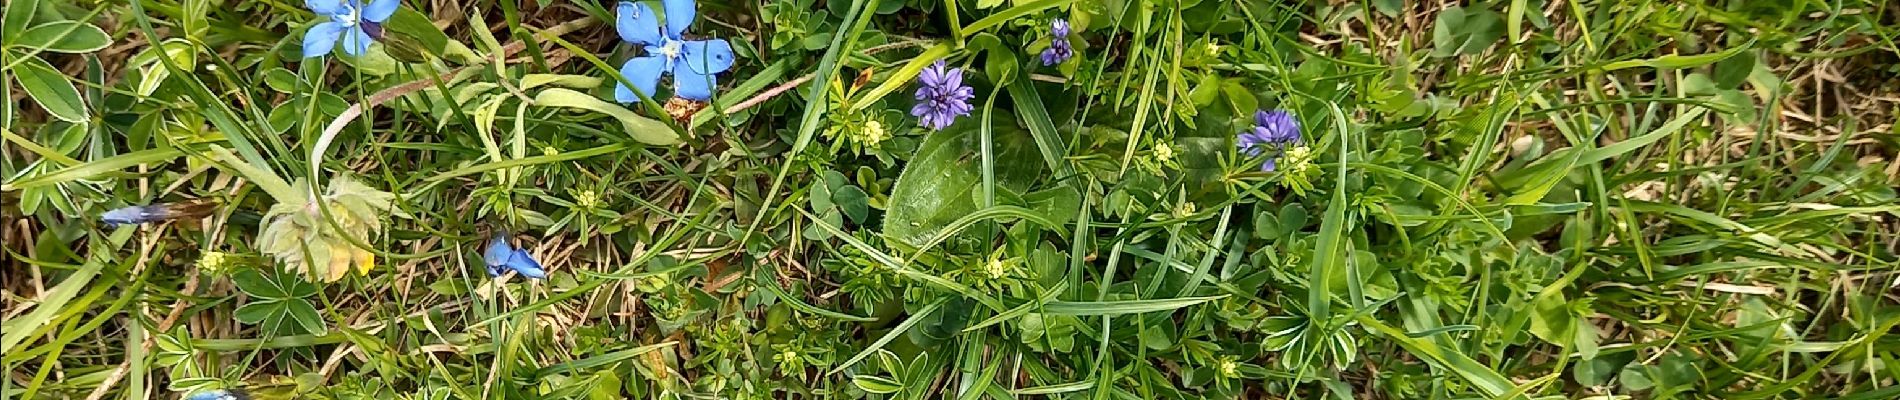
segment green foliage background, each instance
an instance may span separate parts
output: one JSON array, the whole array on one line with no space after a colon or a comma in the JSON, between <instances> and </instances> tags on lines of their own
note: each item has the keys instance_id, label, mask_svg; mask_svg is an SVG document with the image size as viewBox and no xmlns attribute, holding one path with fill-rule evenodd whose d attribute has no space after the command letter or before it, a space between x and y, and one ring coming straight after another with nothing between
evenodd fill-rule
<instances>
[{"instance_id":1,"label":"green foliage background","mask_svg":"<svg viewBox=\"0 0 1900 400\"><path fill-rule=\"evenodd\" d=\"M618 65L638 52L615 35L610 1L406 1L369 55L299 59L302 33L319 18L295 2L247 0L8 0L0 23L4 180L0 398L173 398L200 391L239 387L262 399L954 398L963 399L1436 398L1899 398L1900 314L1900 205L1895 205L1900 7L1888 1L1643 1L810 0L702 1L694 34L731 40L739 59L710 103L611 103ZM941 132L918 127L909 113L917 72L938 59L965 70L977 110ZM1233 143L1258 109L1291 110L1306 140L1268 172ZM480 249L496 233L508 234L550 269L548 280L486 276ZM193 201L217 204L209 216L127 227L105 226L96 217L115 207ZM1078 58L1048 67L1038 60L1054 18L1072 21Z\"/></svg>"}]
</instances>

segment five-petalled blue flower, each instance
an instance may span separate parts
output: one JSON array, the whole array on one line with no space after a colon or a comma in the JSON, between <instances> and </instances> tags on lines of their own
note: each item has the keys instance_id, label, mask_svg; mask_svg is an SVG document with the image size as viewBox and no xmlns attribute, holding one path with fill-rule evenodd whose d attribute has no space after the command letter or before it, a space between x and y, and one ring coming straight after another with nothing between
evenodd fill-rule
<instances>
[{"instance_id":1,"label":"five-petalled blue flower","mask_svg":"<svg viewBox=\"0 0 1900 400\"><path fill-rule=\"evenodd\" d=\"M963 68L947 69L944 61L938 61L931 66L922 70L918 78L922 84L915 94L916 104L911 111L911 115L919 118L920 124L935 130L940 130L952 124L957 117L969 114L974 109L968 101L974 97L972 88L962 83Z\"/></svg>"},{"instance_id":2,"label":"five-petalled blue flower","mask_svg":"<svg viewBox=\"0 0 1900 400\"><path fill-rule=\"evenodd\" d=\"M1237 137L1237 147L1244 151L1251 157L1267 156L1261 167L1262 171L1275 171L1277 159L1287 146L1301 142L1301 128L1298 121L1290 111L1276 109L1271 111L1258 110L1254 117L1255 124L1251 129L1240 132Z\"/></svg>"},{"instance_id":3,"label":"five-petalled blue flower","mask_svg":"<svg viewBox=\"0 0 1900 400\"><path fill-rule=\"evenodd\" d=\"M646 55L628 60L618 71L632 86L617 82L614 92L615 100L624 103L637 103L641 99L634 91L651 98L662 74L673 74L674 96L696 101L705 101L711 98L716 82L715 75L730 68L735 60L729 43L722 39L696 40L684 40L683 35L696 17L695 2L691 0L664 0L665 21L663 28L658 14L644 3L618 2L616 29L623 40L644 47Z\"/></svg>"},{"instance_id":4,"label":"five-petalled blue flower","mask_svg":"<svg viewBox=\"0 0 1900 400\"><path fill-rule=\"evenodd\" d=\"M371 0L367 5L360 0L305 0L307 7L320 16L328 16L330 20L311 27L305 34L303 42L303 58L318 57L329 54L340 42L343 47L342 51L350 55L362 55L383 33L382 25L400 6L400 0Z\"/></svg>"}]
</instances>

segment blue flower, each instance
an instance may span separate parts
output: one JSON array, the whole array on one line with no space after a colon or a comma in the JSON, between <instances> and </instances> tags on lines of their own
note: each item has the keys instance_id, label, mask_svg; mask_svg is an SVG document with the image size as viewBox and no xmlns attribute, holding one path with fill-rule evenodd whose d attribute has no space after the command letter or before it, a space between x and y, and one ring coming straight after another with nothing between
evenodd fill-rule
<instances>
[{"instance_id":1,"label":"blue flower","mask_svg":"<svg viewBox=\"0 0 1900 400\"><path fill-rule=\"evenodd\" d=\"M366 5L360 0L305 0L306 7L320 16L328 16L331 20L311 27L305 34L303 42L303 57L307 58L324 56L331 52L340 41L346 54L353 55L362 55L378 37L382 36L382 25L400 6L400 0L372 0Z\"/></svg>"},{"instance_id":2,"label":"blue flower","mask_svg":"<svg viewBox=\"0 0 1900 400\"><path fill-rule=\"evenodd\" d=\"M100 221L109 227L116 227L122 225L135 225L182 218L193 218L205 216L215 209L216 203L202 199L169 203L163 203L141 206L131 206L110 210L100 215Z\"/></svg>"},{"instance_id":3,"label":"blue flower","mask_svg":"<svg viewBox=\"0 0 1900 400\"><path fill-rule=\"evenodd\" d=\"M1258 110L1254 117L1255 124L1251 129L1240 132L1237 137L1237 147L1246 152L1249 156L1258 157L1264 154L1268 157L1262 165L1262 171L1274 171L1278 157L1288 145L1296 144L1302 140L1301 129L1298 121L1291 112L1284 110Z\"/></svg>"},{"instance_id":4,"label":"blue flower","mask_svg":"<svg viewBox=\"0 0 1900 400\"><path fill-rule=\"evenodd\" d=\"M239 389L221 389L219 390L211 390L198 392L185 397L186 400L249 400L250 398L247 393Z\"/></svg>"},{"instance_id":5,"label":"blue flower","mask_svg":"<svg viewBox=\"0 0 1900 400\"><path fill-rule=\"evenodd\" d=\"M936 130L940 130L952 124L957 117L969 114L974 109L968 101L974 97L972 88L962 84L963 68L946 69L944 61L938 61L930 67L924 69L919 76L921 84L914 97L918 101L911 111L911 115L919 118L921 124Z\"/></svg>"},{"instance_id":6,"label":"blue flower","mask_svg":"<svg viewBox=\"0 0 1900 400\"><path fill-rule=\"evenodd\" d=\"M1066 61L1074 56L1074 51L1069 39L1071 32L1070 25L1065 19L1057 19L1052 22L1051 31L1052 37L1050 46L1041 53L1040 57L1044 66L1051 66Z\"/></svg>"},{"instance_id":7,"label":"blue flower","mask_svg":"<svg viewBox=\"0 0 1900 400\"><path fill-rule=\"evenodd\" d=\"M508 240L508 234L496 234L489 242L484 252L484 262L490 275L494 277L498 277L511 270L522 276L535 279L544 279L547 275L545 269L524 249L515 248Z\"/></svg>"},{"instance_id":8,"label":"blue flower","mask_svg":"<svg viewBox=\"0 0 1900 400\"><path fill-rule=\"evenodd\" d=\"M722 39L687 41L682 36L696 17L694 0L664 0L665 19L663 28L657 13L644 3L618 2L616 14L616 29L623 40L644 47L646 55L628 60L618 71L633 87L617 82L614 92L615 100L624 103L636 103L641 100L634 90L651 98L662 75L670 73L674 76L674 96L696 101L709 100L716 85L715 74L726 71L734 64L734 56L729 43Z\"/></svg>"}]
</instances>

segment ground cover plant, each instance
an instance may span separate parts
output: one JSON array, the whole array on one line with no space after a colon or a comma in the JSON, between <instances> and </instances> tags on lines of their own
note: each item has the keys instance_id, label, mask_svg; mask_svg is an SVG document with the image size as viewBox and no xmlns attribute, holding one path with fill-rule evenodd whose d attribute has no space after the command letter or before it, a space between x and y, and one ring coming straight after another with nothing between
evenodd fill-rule
<instances>
[{"instance_id":1,"label":"ground cover plant","mask_svg":"<svg viewBox=\"0 0 1900 400\"><path fill-rule=\"evenodd\" d=\"M1900 399L1900 274L1896 111L1900 111L1900 5L1881 0L1737 1L751 0L747 1L395 0L7 0L0 20L0 93L5 93L0 283L0 397L30 399L915 399L1442 399Z\"/></svg>"}]
</instances>

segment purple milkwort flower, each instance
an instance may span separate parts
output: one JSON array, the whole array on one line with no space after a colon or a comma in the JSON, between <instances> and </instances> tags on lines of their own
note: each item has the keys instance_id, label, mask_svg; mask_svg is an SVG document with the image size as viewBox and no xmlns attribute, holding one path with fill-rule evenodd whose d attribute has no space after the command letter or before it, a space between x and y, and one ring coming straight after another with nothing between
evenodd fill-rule
<instances>
[{"instance_id":1,"label":"purple milkwort flower","mask_svg":"<svg viewBox=\"0 0 1900 400\"><path fill-rule=\"evenodd\" d=\"M616 8L616 30L625 41L644 47L646 55L628 60L618 71L632 86L616 83L614 94L617 101L624 103L637 103L641 99L634 91L651 97L663 74L671 73L674 78L674 96L696 101L709 100L716 85L716 74L728 70L735 62L730 44L722 39L696 40L684 40L683 35L696 17L696 3L692 0L664 0L663 4L665 15L665 27L661 26L657 13L644 3L621 1Z\"/></svg>"},{"instance_id":2,"label":"purple milkwort flower","mask_svg":"<svg viewBox=\"0 0 1900 400\"><path fill-rule=\"evenodd\" d=\"M1068 39L1071 32L1069 22L1063 19L1057 19L1052 22L1051 29L1052 38L1050 47L1044 50L1040 56L1044 66L1050 66L1066 61L1074 56L1074 51Z\"/></svg>"},{"instance_id":3,"label":"purple milkwort flower","mask_svg":"<svg viewBox=\"0 0 1900 400\"><path fill-rule=\"evenodd\" d=\"M940 130L950 125L957 117L969 114L974 109L968 101L974 97L973 89L962 83L963 68L946 69L944 61L938 61L930 67L924 69L919 76L922 86L917 90L915 97L918 102L911 110L911 115L918 117L921 124L935 130Z\"/></svg>"},{"instance_id":4,"label":"purple milkwort flower","mask_svg":"<svg viewBox=\"0 0 1900 400\"><path fill-rule=\"evenodd\" d=\"M303 41L303 58L326 56L341 42L345 53L353 56L363 54L375 40L382 37L383 29L381 25L398 9L400 0L372 0L366 5L360 0L305 0L306 7L320 16L328 16L331 20L311 27L305 34Z\"/></svg>"},{"instance_id":5,"label":"purple milkwort flower","mask_svg":"<svg viewBox=\"0 0 1900 400\"><path fill-rule=\"evenodd\" d=\"M1261 171L1273 171L1276 166L1276 160L1286 147L1302 141L1301 128L1297 119L1290 111L1276 109L1271 111L1263 110L1257 111L1254 117L1255 124L1251 129L1240 132L1237 137L1237 146L1251 157L1267 156Z\"/></svg>"}]
</instances>

